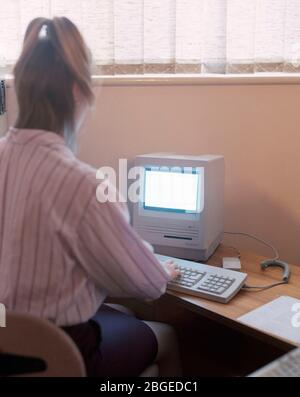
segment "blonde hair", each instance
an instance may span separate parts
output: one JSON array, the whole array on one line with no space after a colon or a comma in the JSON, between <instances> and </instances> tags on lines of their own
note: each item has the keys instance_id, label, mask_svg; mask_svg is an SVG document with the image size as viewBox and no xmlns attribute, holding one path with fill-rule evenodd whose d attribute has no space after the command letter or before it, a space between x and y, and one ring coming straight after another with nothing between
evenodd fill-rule
<instances>
[{"instance_id":1,"label":"blonde hair","mask_svg":"<svg viewBox=\"0 0 300 397\"><path fill-rule=\"evenodd\" d=\"M26 31L21 54L14 68L15 86L19 108L19 112L16 124L17 128L41 129L51 131L63 135L66 140L74 139L75 115L76 109L74 95L74 85L78 89L81 96L88 104L92 104L94 98L91 85L91 58L90 53L79 30L67 17L56 17L51 20L46 18L37 18L30 22Z\"/></svg>"}]
</instances>

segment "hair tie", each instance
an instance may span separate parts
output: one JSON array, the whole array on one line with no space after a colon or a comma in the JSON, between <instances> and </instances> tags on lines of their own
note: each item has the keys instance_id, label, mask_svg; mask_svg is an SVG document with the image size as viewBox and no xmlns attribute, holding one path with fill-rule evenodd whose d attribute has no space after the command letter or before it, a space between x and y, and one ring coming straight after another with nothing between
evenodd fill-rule
<instances>
[{"instance_id":1,"label":"hair tie","mask_svg":"<svg viewBox=\"0 0 300 397\"><path fill-rule=\"evenodd\" d=\"M48 25L44 24L43 24L40 30L39 35L38 34L39 39L44 39L48 37L49 35L48 29Z\"/></svg>"}]
</instances>

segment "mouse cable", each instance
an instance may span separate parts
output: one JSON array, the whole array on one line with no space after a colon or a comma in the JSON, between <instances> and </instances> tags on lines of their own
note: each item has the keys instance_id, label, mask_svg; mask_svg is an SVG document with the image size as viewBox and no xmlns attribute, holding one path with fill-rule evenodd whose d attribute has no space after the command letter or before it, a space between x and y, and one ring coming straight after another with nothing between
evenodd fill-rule
<instances>
[{"instance_id":1,"label":"mouse cable","mask_svg":"<svg viewBox=\"0 0 300 397\"><path fill-rule=\"evenodd\" d=\"M240 250L236 247L232 245L227 245L223 243L222 242L222 247L225 247L223 248L234 250L236 253L238 258L241 259L241 254Z\"/></svg>"},{"instance_id":2,"label":"mouse cable","mask_svg":"<svg viewBox=\"0 0 300 397\"><path fill-rule=\"evenodd\" d=\"M259 292L267 290L281 285L287 284L286 280L269 285L265 286L255 286L244 284L244 287L243 285L242 290L249 292Z\"/></svg>"},{"instance_id":3,"label":"mouse cable","mask_svg":"<svg viewBox=\"0 0 300 397\"><path fill-rule=\"evenodd\" d=\"M268 247L273 251L275 256L271 259L274 260L278 260L279 258L279 254L276 248L270 243L254 235L248 233L240 232L235 232L225 231L224 234L230 235L234 235L246 237L256 240L256 241L261 243Z\"/></svg>"},{"instance_id":4,"label":"mouse cable","mask_svg":"<svg viewBox=\"0 0 300 397\"><path fill-rule=\"evenodd\" d=\"M268 247L273 251L275 256L270 260L273 261L278 261L280 257L278 252L276 248L273 245L266 241L254 235L248 233L240 232L224 232L224 234L230 235L234 235L247 237L255 240L263 244ZM282 285L287 284L288 282L289 277L286 278L288 279L285 279L279 282L272 284L264 286L259 286L249 285L245 284L242 288L242 290L249 292L259 292L263 291ZM230 248L234 248L236 247L228 247ZM240 253L239 254L239 259L240 257ZM237 252L239 252L237 249Z\"/></svg>"}]
</instances>

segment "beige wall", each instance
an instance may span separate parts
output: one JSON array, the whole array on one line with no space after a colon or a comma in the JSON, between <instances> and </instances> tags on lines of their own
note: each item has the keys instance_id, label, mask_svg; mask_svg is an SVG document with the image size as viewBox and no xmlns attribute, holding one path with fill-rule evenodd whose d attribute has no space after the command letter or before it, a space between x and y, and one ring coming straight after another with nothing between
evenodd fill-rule
<instances>
[{"instance_id":1,"label":"beige wall","mask_svg":"<svg viewBox=\"0 0 300 397\"><path fill-rule=\"evenodd\" d=\"M224 154L226 162L225 220L227 230L254 233L274 243L278 248L283 258L300 264L300 159L299 155L300 141L300 85L242 85L210 86L108 86L96 88L97 102L80 138L79 157L96 166L105 165L116 165L119 158L132 159L136 154L155 151L174 151L180 153L196 154L207 153ZM259 252L268 253L258 244L243 239L237 240L230 241L240 247L246 246ZM9 118L11 123L15 115L15 101L9 93Z\"/></svg>"}]
</instances>

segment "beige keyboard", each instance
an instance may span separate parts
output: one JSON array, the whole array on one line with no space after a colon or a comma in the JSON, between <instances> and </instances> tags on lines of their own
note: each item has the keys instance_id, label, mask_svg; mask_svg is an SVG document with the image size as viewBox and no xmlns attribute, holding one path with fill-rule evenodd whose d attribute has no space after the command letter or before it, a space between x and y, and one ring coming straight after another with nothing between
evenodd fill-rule
<instances>
[{"instance_id":1,"label":"beige keyboard","mask_svg":"<svg viewBox=\"0 0 300 397\"><path fill-rule=\"evenodd\" d=\"M223 303L227 303L238 293L245 283L247 276L245 273L237 272L221 268L190 261L175 258L157 254L156 255L159 261L164 262L171 259L175 262L181 273L179 277L168 284L168 290L171 290Z\"/></svg>"}]
</instances>

